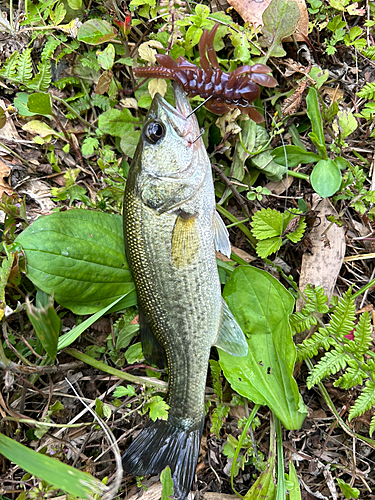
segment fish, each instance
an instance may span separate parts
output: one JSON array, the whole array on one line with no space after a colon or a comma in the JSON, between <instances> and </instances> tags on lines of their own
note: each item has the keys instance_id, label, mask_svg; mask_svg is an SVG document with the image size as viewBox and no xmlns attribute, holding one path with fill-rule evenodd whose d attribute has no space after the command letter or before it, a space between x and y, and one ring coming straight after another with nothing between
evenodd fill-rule
<instances>
[{"instance_id":1,"label":"fish","mask_svg":"<svg viewBox=\"0 0 375 500\"><path fill-rule=\"evenodd\" d=\"M199 125L184 91L178 84L172 83L176 107L171 106L159 93L155 95L144 123L139 142L130 167L125 189L123 214L125 249L137 292L141 341L144 355L149 362L161 366L166 362L168 369L168 418L149 422L130 444L122 458L125 472L138 476L160 473L166 466L170 466L174 487L175 500L184 500L190 491L197 464L205 416L205 388L211 347L215 346L235 356L247 355L248 345L241 329L221 295L221 288L216 261L216 250L229 257L231 250L228 232L216 209L211 165L200 132Z\"/></svg>"}]
</instances>

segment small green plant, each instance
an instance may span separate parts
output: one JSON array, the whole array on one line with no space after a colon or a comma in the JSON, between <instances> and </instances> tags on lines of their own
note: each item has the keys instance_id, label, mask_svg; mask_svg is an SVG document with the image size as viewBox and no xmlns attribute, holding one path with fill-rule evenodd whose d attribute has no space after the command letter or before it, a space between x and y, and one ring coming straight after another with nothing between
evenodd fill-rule
<instances>
[{"instance_id":1,"label":"small green plant","mask_svg":"<svg viewBox=\"0 0 375 500\"><path fill-rule=\"evenodd\" d=\"M372 331L370 317L367 312L361 314L356 324L355 307L351 289L349 289L340 300L327 326L321 327L309 338L304 340L302 344L297 346L297 359L301 360L314 357L318 355L319 350L324 350L324 355L314 366L307 380L307 387L310 388L320 382L323 378L334 375L341 370L341 374L334 383L334 387L340 387L345 390L355 387L361 392L349 411L349 420L362 415L368 410L375 406L375 357L370 347L373 343L371 335ZM369 432L371 436L375 429L375 414L371 420ZM292 324L300 319L299 316L292 315ZM360 388L364 383L364 388Z\"/></svg>"},{"instance_id":2,"label":"small green plant","mask_svg":"<svg viewBox=\"0 0 375 500\"><path fill-rule=\"evenodd\" d=\"M252 233L258 241L256 247L257 254L261 257L265 258L280 249L282 245L289 241L296 243L302 239L306 226L304 219L299 210L295 209L287 211L282 214L276 210L268 208L257 211L254 215L251 223L252 227Z\"/></svg>"}]
</instances>

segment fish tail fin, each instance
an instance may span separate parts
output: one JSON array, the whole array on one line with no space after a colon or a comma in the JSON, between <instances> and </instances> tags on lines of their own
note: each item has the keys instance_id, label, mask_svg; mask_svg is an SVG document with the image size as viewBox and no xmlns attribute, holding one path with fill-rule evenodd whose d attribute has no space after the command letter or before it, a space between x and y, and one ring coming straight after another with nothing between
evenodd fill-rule
<instances>
[{"instance_id":1,"label":"fish tail fin","mask_svg":"<svg viewBox=\"0 0 375 500\"><path fill-rule=\"evenodd\" d=\"M185 419L169 416L168 421L162 420L150 421L135 439L122 457L124 469L128 473L138 476L160 473L166 466L170 466L174 487L174 496L176 500L184 500L190 491L193 480L198 459L204 419L198 422L191 419Z\"/></svg>"}]
</instances>

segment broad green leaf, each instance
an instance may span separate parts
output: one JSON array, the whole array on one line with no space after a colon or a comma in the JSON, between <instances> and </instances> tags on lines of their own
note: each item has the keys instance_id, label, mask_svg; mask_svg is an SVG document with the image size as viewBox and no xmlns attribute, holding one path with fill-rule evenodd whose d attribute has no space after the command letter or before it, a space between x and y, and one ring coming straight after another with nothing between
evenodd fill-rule
<instances>
[{"instance_id":1,"label":"broad green leaf","mask_svg":"<svg viewBox=\"0 0 375 500\"><path fill-rule=\"evenodd\" d=\"M141 132L141 131L132 129L134 130L132 130L128 131L121 139L120 143L120 147L124 154L125 154L131 158L133 158L136 148L140 138Z\"/></svg>"},{"instance_id":2,"label":"broad green leaf","mask_svg":"<svg viewBox=\"0 0 375 500\"><path fill-rule=\"evenodd\" d=\"M14 105L17 109L19 114L22 116L34 116L38 114L39 113L33 113L28 110L28 105L27 107L28 99L30 94L29 94L25 92L18 92L15 99L14 100Z\"/></svg>"},{"instance_id":3,"label":"broad green leaf","mask_svg":"<svg viewBox=\"0 0 375 500\"><path fill-rule=\"evenodd\" d=\"M117 36L117 32L115 28L110 24L107 21L96 18L87 21L80 27L78 31L77 38L79 41L84 42L90 45L97 45L114 40Z\"/></svg>"},{"instance_id":4,"label":"broad green leaf","mask_svg":"<svg viewBox=\"0 0 375 500\"><path fill-rule=\"evenodd\" d=\"M54 299L49 295L47 304L36 307L32 305L28 299L26 300L27 310L27 314L34 328L35 334L42 344L45 350L51 359L55 359L57 352L58 339L61 331L62 323L54 308Z\"/></svg>"},{"instance_id":5,"label":"broad green leaf","mask_svg":"<svg viewBox=\"0 0 375 500\"><path fill-rule=\"evenodd\" d=\"M354 488L341 479L340 478L336 478L336 480L338 484L346 499L355 499L359 498L360 491L356 488Z\"/></svg>"},{"instance_id":6,"label":"broad green leaf","mask_svg":"<svg viewBox=\"0 0 375 500\"><path fill-rule=\"evenodd\" d=\"M320 161L322 158L314 153L308 152L301 148L297 146L289 145L278 147L272 151L272 153L274 160L277 164L285 166L289 168L295 167L302 163L312 163Z\"/></svg>"},{"instance_id":7,"label":"broad green leaf","mask_svg":"<svg viewBox=\"0 0 375 500\"><path fill-rule=\"evenodd\" d=\"M29 95L27 102L27 107L29 112L46 116L52 116L52 107L51 98L49 93L36 93Z\"/></svg>"},{"instance_id":8,"label":"broad green leaf","mask_svg":"<svg viewBox=\"0 0 375 500\"><path fill-rule=\"evenodd\" d=\"M117 137L124 137L127 132L133 131L134 125L135 123L139 123L139 120L132 115L129 110L125 108L121 111L117 109L110 109L100 115L98 121L98 126L101 131L110 135Z\"/></svg>"},{"instance_id":9,"label":"broad green leaf","mask_svg":"<svg viewBox=\"0 0 375 500\"><path fill-rule=\"evenodd\" d=\"M275 500L276 496L276 488L273 480L274 468L274 454L272 454L268 461L266 470L262 472L252 486L247 492L243 500Z\"/></svg>"},{"instance_id":10,"label":"broad green leaf","mask_svg":"<svg viewBox=\"0 0 375 500\"><path fill-rule=\"evenodd\" d=\"M120 216L86 210L75 209L65 212L52 214L46 217L40 218L25 230L16 240L26 255L27 276L40 289L53 296L58 303L78 314L90 314L99 311L120 297L134 290L134 286L124 252L122 221Z\"/></svg>"},{"instance_id":11,"label":"broad green leaf","mask_svg":"<svg viewBox=\"0 0 375 500\"><path fill-rule=\"evenodd\" d=\"M317 92L315 88L310 87L308 94L306 98L307 108L307 114L310 120L312 127L312 135L310 132L309 136L318 149L320 154L323 159L327 158L325 141L323 128L323 124L320 111ZM317 139L316 141L315 136Z\"/></svg>"},{"instance_id":12,"label":"broad green leaf","mask_svg":"<svg viewBox=\"0 0 375 500\"><path fill-rule=\"evenodd\" d=\"M337 116L337 120L333 121L332 127L336 134L340 134L338 133L341 132L341 138L343 139L350 135L357 129L358 125L357 121L352 112L345 108L338 111ZM338 119L338 124L337 122Z\"/></svg>"},{"instance_id":13,"label":"broad green leaf","mask_svg":"<svg viewBox=\"0 0 375 500\"><path fill-rule=\"evenodd\" d=\"M170 500L170 498L173 498L174 488L173 481L171 475L171 471L169 466L167 466L161 473L160 479L162 486L162 493L161 500Z\"/></svg>"},{"instance_id":14,"label":"broad green leaf","mask_svg":"<svg viewBox=\"0 0 375 500\"><path fill-rule=\"evenodd\" d=\"M256 245L256 251L259 257L263 258L263 259L267 257L273 253L278 251L281 248L282 240L281 236L276 236L260 241L258 241Z\"/></svg>"},{"instance_id":15,"label":"broad green leaf","mask_svg":"<svg viewBox=\"0 0 375 500\"><path fill-rule=\"evenodd\" d=\"M262 17L263 21L263 30L262 28L263 38L262 45L270 48L269 49L268 56L281 57L285 55L285 52L282 46L282 39L287 37L294 33L301 15L300 11L296 2L295 1L281 0L272 0L263 13Z\"/></svg>"},{"instance_id":16,"label":"broad green leaf","mask_svg":"<svg viewBox=\"0 0 375 500\"><path fill-rule=\"evenodd\" d=\"M95 493L101 497L105 490L107 489L102 482L88 474L63 463L55 459L42 454L35 451L0 433L0 453L9 460L36 477L40 478L58 488L67 492L77 497L90 499Z\"/></svg>"},{"instance_id":17,"label":"broad green leaf","mask_svg":"<svg viewBox=\"0 0 375 500\"><path fill-rule=\"evenodd\" d=\"M97 60L99 65L105 70L110 70L112 67L114 63L115 55L115 50L113 44L108 44L108 46L102 51L97 51L96 56L97 54Z\"/></svg>"},{"instance_id":18,"label":"broad green leaf","mask_svg":"<svg viewBox=\"0 0 375 500\"><path fill-rule=\"evenodd\" d=\"M339 167L335 164L333 160L328 159L326 160L320 160L315 166L311 174L310 179L311 184L313 188L318 194L324 198L329 197L336 193L340 187L342 178L341 173Z\"/></svg>"},{"instance_id":19,"label":"broad green leaf","mask_svg":"<svg viewBox=\"0 0 375 500\"><path fill-rule=\"evenodd\" d=\"M138 342L129 347L125 353L125 356L128 363L130 365L143 360L144 358L141 342Z\"/></svg>"},{"instance_id":20,"label":"broad green leaf","mask_svg":"<svg viewBox=\"0 0 375 500\"><path fill-rule=\"evenodd\" d=\"M258 404L267 405L276 415L288 429L299 429L307 413L293 376L293 370L296 357L296 350L289 324L289 315L293 312L294 304L294 299L279 281L266 272L250 266L241 266L234 270L224 289L223 296L247 338L249 349L247 356L243 357L234 357L224 352L219 349L220 363L226 378L234 390Z\"/></svg>"},{"instance_id":21,"label":"broad green leaf","mask_svg":"<svg viewBox=\"0 0 375 500\"><path fill-rule=\"evenodd\" d=\"M145 411L149 410L149 413L151 420L155 421L158 419L167 420L168 414L168 410L170 407L166 402L161 396L153 396L149 402L145 404Z\"/></svg>"},{"instance_id":22,"label":"broad green leaf","mask_svg":"<svg viewBox=\"0 0 375 500\"><path fill-rule=\"evenodd\" d=\"M82 0L68 0L68 4L70 8L74 10L78 10L82 8Z\"/></svg>"},{"instance_id":23,"label":"broad green leaf","mask_svg":"<svg viewBox=\"0 0 375 500\"><path fill-rule=\"evenodd\" d=\"M285 172L285 168L280 167L277 163L274 162L271 147L266 145L270 142L270 136L265 128L257 124L256 127L256 133L254 151L255 152L267 147L268 148L264 151L251 157L251 164L264 173L268 179L275 182L281 180L281 179Z\"/></svg>"}]
</instances>

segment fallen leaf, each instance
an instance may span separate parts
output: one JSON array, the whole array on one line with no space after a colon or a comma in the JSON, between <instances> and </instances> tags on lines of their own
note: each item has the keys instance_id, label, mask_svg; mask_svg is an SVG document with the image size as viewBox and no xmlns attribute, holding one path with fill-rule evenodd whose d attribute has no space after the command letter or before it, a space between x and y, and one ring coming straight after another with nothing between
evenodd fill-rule
<instances>
[{"instance_id":1,"label":"fallen leaf","mask_svg":"<svg viewBox=\"0 0 375 500\"><path fill-rule=\"evenodd\" d=\"M22 128L22 129L31 133L31 134L38 135L44 138L53 135L57 135L57 134L53 129L43 122L39 120L31 120L31 121L25 124Z\"/></svg>"},{"instance_id":2,"label":"fallen leaf","mask_svg":"<svg viewBox=\"0 0 375 500\"><path fill-rule=\"evenodd\" d=\"M13 191L11 187L4 179L10 175L11 171L10 167L8 167L0 157L0 199L4 192L9 195L10 195L14 192Z\"/></svg>"},{"instance_id":3,"label":"fallen leaf","mask_svg":"<svg viewBox=\"0 0 375 500\"><path fill-rule=\"evenodd\" d=\"M244 21L256 25L254 26L259 26L263 25L262 15L264 11L268 6L272 0L228 0L228 3L237 11ZM301 13L301 16L297 26L297 31L294 36L297 41L305 41L308 36L309 20L305 0L292 0L296 2ZM286 41L290 41L289 37Z\"/></svg>"},{"instance_id":4,"label":"fallen leaf","mask_svg":"<svg viewBox=\"0 0 375 500\"><path fill-rule=\"evenodd\" d=\"M151 40L141 44L138 49L139 57L144 60L150 62L153 66L156 62L156 60L155 56L158 52L154 48L164 49L163 45L159 42L155 40Z\"/></svg>"},{"instance_id":5,"label":"fallen leaf","mask_svg":"<svg viewBox=\"0 0 375 500\"><path fill-rule=\"evenodd\" d=\"M32 199L36 201L41 208L43 214L48 214L55 208L55 204L51 201L51 192L49 184L46 183L37 179L33 179L28 182L22 184L18 190L18 193L23 194L29 195Z\"/></svg>"},{"instance_id":6,"label":"fallen leaf","mask_svg":"<svg viewBox=\"0 0 375 500\"><path fill-rule=\"evenodd\" d=\"M319 202L314 210L318 217L315 227L314 226L308 235L311 242L311 252L306 252L303 256L299 284L299 288L303 291L308 283L312 284L316 286L321 285L330 302L334 289L344 258L346 246L345 241L345 231L343 227L331 223L327 220L327 216L331 216L338 217L338 214L328 199L324 198ZM296 306L297 311L301 310L303 306L303 300L298 299ZM326 234L323 233L327 230Z\"/></svg>"},{"instance_id":7,"label":"fallen leaf","mask_svg":"<svg viewBox=\"0 0 375 500\"><path fill-rule=\"evenodd\" d=\"M166 80L154 78L149 81L148 85L148 89L149 93L152 98L154 97L156 93L159 93L163 98L167 90L167 84Z\"/></svg>"}]
</instances>

